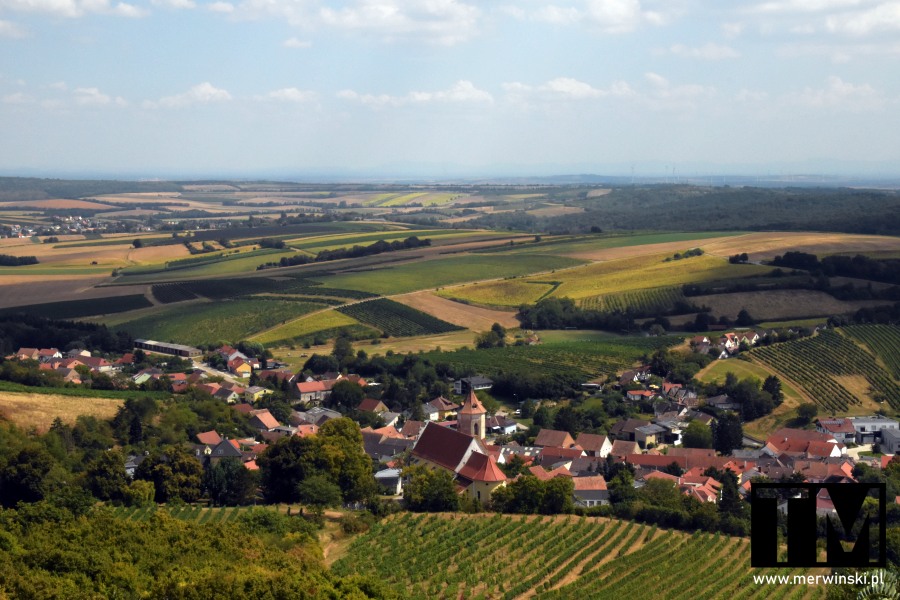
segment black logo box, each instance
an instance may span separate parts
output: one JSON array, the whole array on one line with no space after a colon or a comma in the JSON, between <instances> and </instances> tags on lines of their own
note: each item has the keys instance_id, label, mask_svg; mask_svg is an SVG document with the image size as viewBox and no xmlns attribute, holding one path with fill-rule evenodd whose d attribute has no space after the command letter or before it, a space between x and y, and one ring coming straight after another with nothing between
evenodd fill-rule
<instances>
[{"instance_id":1,"label":"black logo box","mask_svg":"<svg viewBox=\"0 0 900 600\"><path fill-rule=\"evenodd\" d=\"M751 488L751 566L757 568L803 567L845 567L868 568L886 566L886 483L752 483ZM857 521L864 500L873 489L878 491L879 509L878 559L873 561L870 557L870 525L868 516L852 550L845 553L829 517L826 538L826 561L819 561L816 548L817 528L816 497L822 489L827 491L845 531L849 531ZM787 538L788 552L787 561L778 561L778 548L777 525L779 500L775 498L762 498L757 494L762 490L790 491L799 490L808 490L806 498L792 498L788 500L788 533Z\"/></svg>"}]
</instances>

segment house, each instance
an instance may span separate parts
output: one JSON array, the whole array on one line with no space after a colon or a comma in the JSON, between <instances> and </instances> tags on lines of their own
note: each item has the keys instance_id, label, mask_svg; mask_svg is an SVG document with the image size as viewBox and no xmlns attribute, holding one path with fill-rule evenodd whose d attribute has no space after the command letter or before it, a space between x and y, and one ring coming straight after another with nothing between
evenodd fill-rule
<instances>
[{"instance_id":1,"label":"house","mask_svg":"<svg viewBox=\"0 0 900 600\"><path fill-rule=\"evenodd\" d=\"M320 426L325 422L331 419L341 418L343 416L339 412L321 407L315 407L304 412L298 411L294 411L289 420L292 425L309 424L313 424Z\"/></svg>"},{"instance_id":2,"label":"house","mask_svg":"<svg viewBox=\"0 0 900 600\"><path fill-rule=\"evenodd\" d=\"M634 390L626 392L626 398L629 400L634 401L649 400L653 398L654 392L647 390Z\"/></svg>"},{"instance_id":3,"label":"house","mask_svg":"<svg viewBox=\"0 0 900 600\"><path fill-rule=\"evenodd\" d=\"M240 450L239 443L235 440L224 439L218 444L210 449L212 450L208 456L210 464L215 465L221 460L227 458L235 458L243 462L243 456Z\"/></svg>"},{"instance_id":4,"label":"house","mask_svg":"<svg viewBox=\"0 0 900 600\"><path fill-rule=\"evenodd\" d=\"M573 460L585 456L584 451L578 447L570 448L553 447L550 446L542 448L540 453L536 458L536 462L542 466L552 468L561 465L570 465Z\"/></svg>"},{"instance_id":5,"label":"house","mask_svg":"<svg viewBox=\"0 0 900 600\"><path fill-rule=\"evenodd\" d=\"M249 423L252 428L264 431L271 431L280 426L280 424L270 412L267 408L258 410L251 411Z\"/></svg>"},{"instance_id":6,"label":"house","mask_svg":"<svg viewBox=\"0 0 900 600\"><path fill-rule=\"evenodd\" d=\"M655 454L629 454L624 457L624 462L634 466L649 470L662 470L668 467L674 463L684 470L686 465L686 461L684 457Z\"/></svg>"},{"instance_id":7,"label":"house","mask_svg":"<svg viewBox=\"0 0 900 600\"><path fill-rule=\"evenodd\" d=\"M876 443L880 440L882 430L887 429L898 429L900 425L896 420L879 415L864 417L851 417L850 420L853 424L856 434L856 442L859 444L865 444Z\"/></svg>"},{"instance_id":8,"label":"house","mask_svg":"<svg viewBox=\"0 0 900 600\"><path fill-rule=\"evenodd\" d=\"M462 395L471 391L488 390L492 387L493 383L491 379L481 376L472 376L474 377L463 378L454 382L454 393L458 395Z\"/></svg>"},{"instance_id":9,"label":"house","mask_svg":"<svg viewBox=\"0 0 900 600\"><path fill-rule=\"evenodd\" d=\"M64 358L60 351L56 348L43 348L38 351L38 360L41 362L49 362L53 359L59 359Z\"/></svg>"},{"instance_id":10,"label":"house","mask_svg":"<svg viewBox=\"0 0 900 600\"><path fill-rule=\"evenodd\" d=\"M535 439L534 446L544 447L571 448L575 445L575 441L568 432L549 429L541 429Z\"/></svg>"},{"instance_id":11,"label":"house","mask_svg":"<svg viewBox=\"0 0 900 600\"><path fill-rule=\"evenodd\" d=\"M389 411L388 407L380 400L369 398L364 398L358 407L357 407L359 411L363 412L384 413Z\"/></svg>"},{"instance_id":12,"label":"house","mask_svg":"<svg viewBox=\"0 0 900 600\"><path fill-rule=\"evenodd\" d=\"M411 420L407 420L399 431L404 438L411 439L417 439L425 427L426 423L422 421Z\"/></svg>"},{"instance_id":13,"label":"house","mask_svg":"<svg viewBox=\"0 0 900 600\"><path fill-rule=\"evenodd\" d=\"M389 412L385 412L379 413L379 415L386 425L398 426L400 418L402 415L401 413L388 411Z\"/></svg>"},{"instance_id":14,"label":"house","mask_svg":"<svg viewBox=\"0 0 900 600\"><path fill-rule=\"evenodd\" d=\"M506 478L493 457L489 456L487 449L481 439L429 422L413 447L410 457L413 463L451 471L464 494L486 505L490 499L491 492L498 487L505 485Z\"/></svg>"},{"instance_id":15,"label":"house","mask_svg":"<svg viewBox=\"0 0 900 600\"><path fill-rule=\"evenodd\" d=\"M856 430L851 420L847 418L832 418L817 419L816 424L816 431L821 433L830 435L840 442L845 444L855 442Z\"/></svg>"},{"instance_id":16,"label":"house","mask_svg":"<svg viewBox=\"0 0 900 600\"><path fill-rule=\"evenodd\" d=\"M833 436L815 431L782 428L770 435L766 440L764 450L772 456L784 455L793 456L840 457L847 454L846 446L838 442Z\"/></svg>"},{"instance_id":17,"label":"house","mask_svg":"<svg viewBox=\"0 0 900 600\"><path fill-rule=\"evenodd\" d=\"M518 425L516 421L505 416L493 416L486 419L486 429L492 433L499 435L510 435L516 432Z\"/></svg>"},{"instance_id":18,"label":"house","mask_svg":"<svg viewBox=\"0 0 900 600\"><path fill-rule=\"evenodd\" d=\"M202 432L195 435L198 443L209 446L213 447L217 445L222 441L222 437L214 430L206 432Z\"/></svg>"},{"instance_id":19,"label":"house","mask_svg":"<svg viewBox=\"0 0 900 600\"><path fill-rule=\"evenodd\" d=\"M887 454L895 454L900 452L900 430L894 429L885 429L881 431L881 436L880 448L882 453Z\"/></svg>"},{"instance_id":20,"label":"house","mask_svg":"<svg viewBox=\"0 0 900 600\"><path fill-rule=\"evenodd\" d=\"M260 400L265 396L273 393L272 390L259 386L251 386L245 390L244 395L244 399L249 402L255 402Z\"/></svg>"},{"instance_id":21,"label":"house","mask_svg":"<svg viewBox=\"0 0 900 600\"><path fill-rule=\"evenodd\" d=\"M422 405L422 410L426 421L436 421L455 418L457 414L460 406L441 396L440 396Z\"/></svg>"},{"instance_id":22,"label":"house","mask_svg":"<svg viewBox=\"0 0 900 600\"><path fill-rule=\"evenodd\" d=\"M630 418L616 422L610 430L610 436L617 440L636 441L636 432L637 428L650 425L650 421L647 421L639 419Z\"/></svg>"},{"instance_id":23,"label":"house","mask_svg":"<svg viewBox=\"0 0 900 600\"><path fill-rule=\"evenodd\" d=\"M648 448L651 444L655 446L662 442L663 436L666 432L666 429L656 424L648 424L648 425L637 427L634 432L635 440L642 448Z\"/></svg>"},{"instance_id":24,"label":"house","mask_svg":"<svg viewBox=\"0 0 900 600\"><path fill-rule=\"evenodd\" d=\"M336 380L324 380L322 381L300 382L294 384L294 392L301 402L312 403L318 403L324 401L330 396L331 390Z\"/></svg>"},{"instance_id":25,"label":"house","mask_svg":"<svg viewBox=\"0 0 900 600\"><path fill-rule=\"evenodd\" d=\"M414 440L392 437L380 434L368 428L361 430L364 450L369 457L379 462L386 462L390 461L397 455L407 451L414 445Z\"/></svg>"},{"instance_id":26,"label":"house","mask_svg":"<svg viewBox=\"0 0 900 600\"><path fill-rule=\"evenodd\" d=\"M377 472L374 476L379 488L384 495L398 496L403 493L401 470L396 468L389 468Z\"/></svg>"},{"instance_id":27,"label":"house","mask_svg":"<svg viewBox=\"0 0 900 600\"><path fill-rule=\"evenodd\" d=\"M541 466L530 466L527 471L541 481L548 481L557 477L572 477L572 473L564 466L560 466L548 470Z\"/></svg>"},{"instance_id":28,"label":"house","mask_svg":"<svg viewBox=\"0 0 900 600\"><path fill-rule=\"evenodd\" d=\"M220 386L212 395L216 398L224 401L230 404L237 403L240 399L240 395L236 392L230 389Z\"/></svg>"},{"instance_id":29,"label":"house","mask_svg":"<svg viewBox=\"0 0 900 600\"><path fill-rule=\"evenodd\" d=\"M582 448L587 456L599 457L606 458L612 449L612 443L608 436L602 435L584 433L580 433L576 440L576 445Z\"/></svg>"},{"instance_id":30,"label":"house","mask_svg":"<svg viewBox=\"0 0 900 600\"><path fill-rule=\"evenodd\" d=\"M706 405L721 410L726 410L738 412L741 410L742 406L740 402L731 398L726 394L709 397L706 401Z\"/></svg>"},{"instance_id":31,"label":"house","mask_svg":"<svg viewBox=\"0 0 900 600\"><path fill-rule=\"evenodd\" d=\"M602 475L578 477L573 478L574 490L573 494L575 506L584 507L590 507L609 504L609 493L607 489L606 481Z\"/></svg>"},{"instance_id":32,"label":"house","mask_svg":"<svg viewBox=\"0 0 900 600\"><path fill-rule=\"evenodd\" d=\"M608 457L618 458L623 461L626 455L639 454L641 450L638 444L634 441L622 440L614 440L610 451Z\"/></svg>"},{"instance_id":33,"label":"house","mask_svg":"<svg viewBox=\"0 0 900 600\"><path fill-rule=\"evenodd\" d=\"M227 363L229 372L241 377L245 377L249 378L252 373L253 369L249 361L243 358L237 357Z\"/></svg>"}]
</instances>

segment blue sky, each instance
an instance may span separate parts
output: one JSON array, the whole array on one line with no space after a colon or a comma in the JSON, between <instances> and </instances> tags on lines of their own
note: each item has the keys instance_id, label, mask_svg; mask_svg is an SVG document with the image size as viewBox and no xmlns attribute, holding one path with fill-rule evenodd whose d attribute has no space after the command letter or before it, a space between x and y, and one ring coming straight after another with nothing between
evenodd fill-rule
<instances>
[{"instance_id":1,"label":"blue sky","mask_svg":"<svg viewBox=\"0 0 900 600\"><path fill-rule=\"evenodd\" d=\"M900 1L872 0L555 0L550 2L442 0L0 0L0 171L121 174L164 177L293 174L400 176L513 175L526 174L659 172L694 173L900 173Z\"/></svg>"}]
</instances>

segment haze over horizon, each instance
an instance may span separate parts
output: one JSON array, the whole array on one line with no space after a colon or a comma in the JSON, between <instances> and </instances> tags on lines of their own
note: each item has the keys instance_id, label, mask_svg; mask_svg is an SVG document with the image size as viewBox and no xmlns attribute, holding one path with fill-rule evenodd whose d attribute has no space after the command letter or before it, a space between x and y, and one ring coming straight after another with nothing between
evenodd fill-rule
<instances>
[{"instance_id":1,"label":"haze over horizon","mask_svg":"<svg viewBox=\"0 0 900 600\"><path fill-rule=\"evenodd\" d=\"M0 0L0 169L3 174L96 173L152 177L305 175L375 177L545 176L578 173L691 176L707 174L782 175L809 173L875 177L900 175L900 148L892 133L900 130L900 81L898 77L900 2L881 0L794 0L729 3L695 0L567 0L552 4L534 1L488 3L459 0L127 0Z\"/></svg>"}]
</instances>

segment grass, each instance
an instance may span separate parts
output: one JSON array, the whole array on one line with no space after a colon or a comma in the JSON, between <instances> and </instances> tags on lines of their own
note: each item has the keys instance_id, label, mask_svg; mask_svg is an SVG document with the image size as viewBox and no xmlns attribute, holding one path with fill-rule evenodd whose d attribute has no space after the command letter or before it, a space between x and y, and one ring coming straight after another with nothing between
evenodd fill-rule
<instances>
[{"instance_id":1,"label":"grass","mask_svg":"<svg viewBox=\"0 0 900 600\"><path fill-rule=\"evenodd\" d=\"M117 329L125 330L137 337L194 345L224 341L232 343L251 337L256 333L310 312L323 308L324 305L284 300L255 298L208 303L195 303L168 307L162 311L116 325Z\"/></svg>"},{"instance_id":2,"label":"grass","mask_svg":"<svg viewBox=\"0 0 900 600\"><path fill-rule=\"evenodd\" d=\"M685 233L649 233L627 234L609 234L593 236L580 236L559 240L550 240L537 244L527 244L509 251L515 254L528 254L534 252L563 255L606 249L664 243L679 242L685 242L690 247L689 242L721 237L742 235L742 232L689 232Z\"/></svg>"},{"instance_id":3,"label":"grass","mask_svg":"<svg viewBox=\"0 0 900 600\"><path fill-rule=\"evenodd\" d=\"M386 295L403 293L478 280L518 276L568 267L581 264L578 260L561 257L537 255L512 259L507 256L473 254L376 268L368 271L335 275L326 281L327 286L353 289Z\"/></svg>"},{"instance_id":4,"label":"grass","mask_svg":"<svg viewBox=\"0 0 900 600\"><path fill-rule=\"evenodd\" d=\"M554 284L544 283L533 283L520 279L514 279L481 284L476 284L472 286L456 287L439 291L437 295L447 298L459 300L479 305L499 307L517 307L523 304L532 304L554 289Z\"/></svg>"},{"instance_id":5,"label":"grass","mask_svg":"<svg viewBox=\"0 0 900 600\"><path fill-rule=\"evenodd\" d=\"M122 283L131 284L150 283L155 282L197 278L211 276L232 275L253 272L260 265L267 262L278 262L282 256L294 256L296 254L292 251L257 254L249 256L217 261L190 267L163 271L155 270L151 273L136 273L120 280Z\"/></svg>"}]
</instances>

